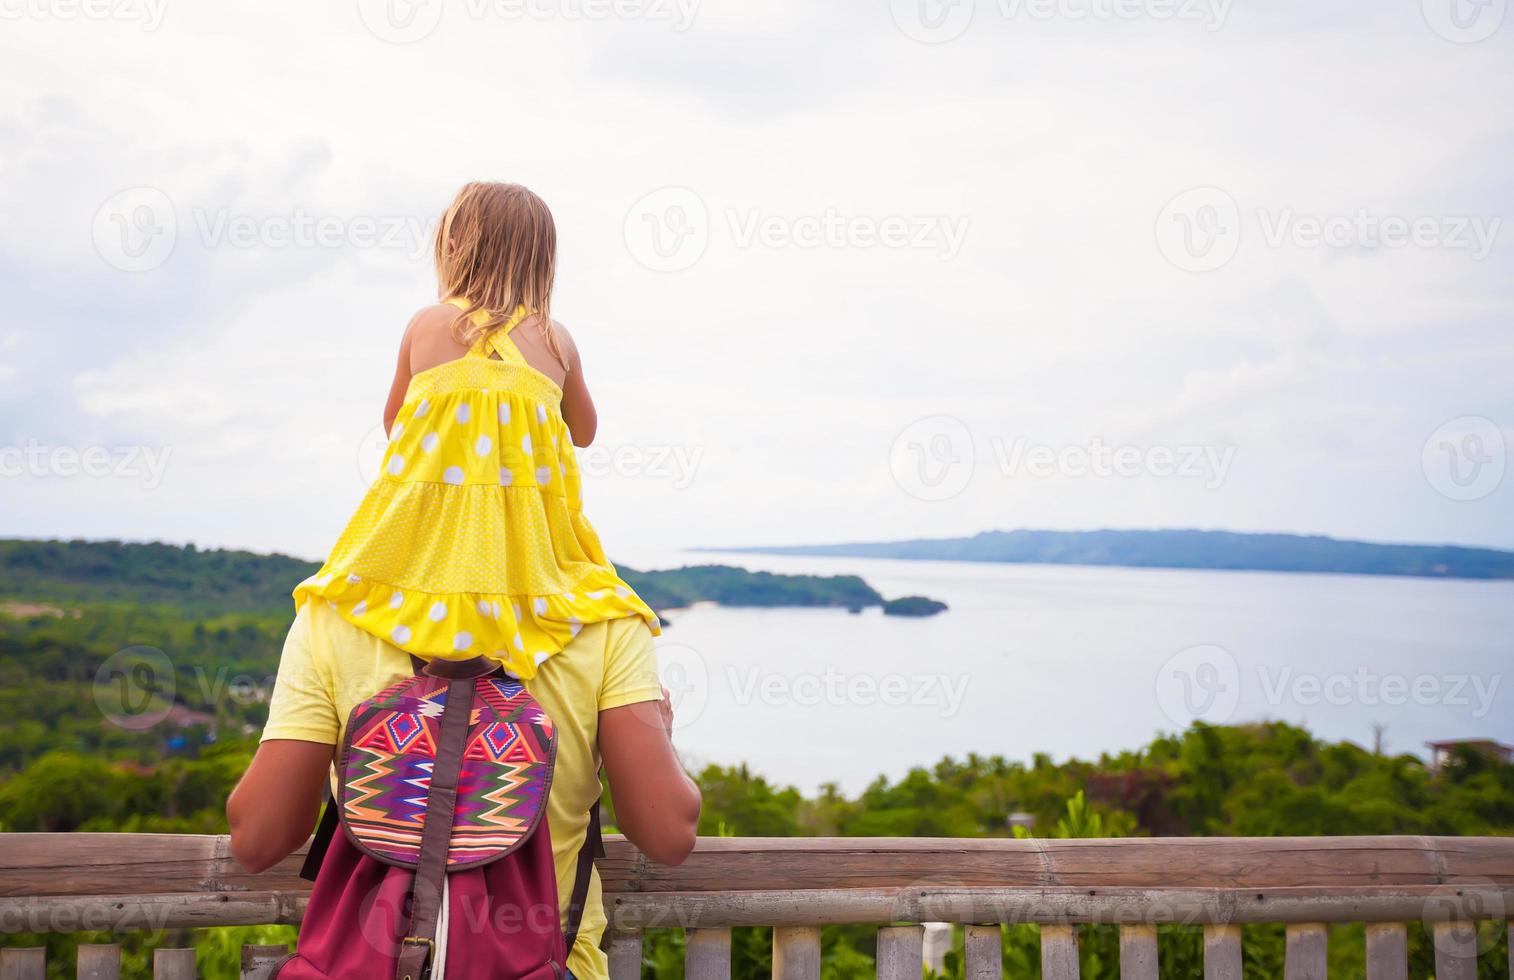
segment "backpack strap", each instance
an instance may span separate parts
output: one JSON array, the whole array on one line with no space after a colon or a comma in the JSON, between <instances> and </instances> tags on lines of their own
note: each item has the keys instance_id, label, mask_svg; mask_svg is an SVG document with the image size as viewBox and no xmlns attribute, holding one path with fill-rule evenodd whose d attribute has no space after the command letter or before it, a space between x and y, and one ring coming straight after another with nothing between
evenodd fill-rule
<instances>
[{"instance_id":1,"label":"backpack strap","mask_svg":"<svg viewBox=\"0 0 1514 980\"><path fill-rule=\"evenodd\" d=\"M328 796L321 818L310 844L300 872L301 878L314 882L317 878L322 863L339 824L338 804L336 798Z\"/></svg>"},{"instance_id":2,"label":"backpack strap","mask_svg":"<svg viewBox=\"0 0 1514 980\"><path fill-rule=\"evenodd\" d=\"M600 815L600 800L596 799L589 809L589 820L584 843L579 852L574 883L570 898L565 935L565 956L571 954L579 929L586 904L588 891L596 858L604 857Z\"/></svg>"},{"instance_id":3,"label":"backpack strap","mask_svg":"<svg viewBox=\"0 0 1514 980\"><path fill-rule=\"evenodd\" d=\"M396 980L423 980L435 945L461 768L469 732L476 678L493 670L476 657L475 661L433 662L427 665L429 674L449 678L427 798L427 807L412 890L410 922L396 961Z\"/></svg>"}]
</instances>

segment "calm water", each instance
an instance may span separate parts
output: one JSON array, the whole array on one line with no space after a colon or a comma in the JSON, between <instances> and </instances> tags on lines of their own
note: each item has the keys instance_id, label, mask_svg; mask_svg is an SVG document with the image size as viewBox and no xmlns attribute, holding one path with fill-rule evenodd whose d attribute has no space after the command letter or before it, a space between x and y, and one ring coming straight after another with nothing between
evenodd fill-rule
<instances>
[{"instance_id":1,"label":"calm water","mask_svg":"<svg viewBox=\"0 0 1514 980\"><path fill-rule=\"evenodd\" d=\"M1370 577L1013 565L685 553L617 555L632 567L655 568L714 561L777 572L860 575L887 597L917 593L945 600L951 611L929 619L886 618L878 611L699 608L676 613L659 646L665 682L675 692L679 746L688 764L747 762L762 775L809 791L829 780L853 793L881 773L895 778L911 767L973 752L1024 760L1041 751L1058 760L1137 748L1162 731L1180 730L1195 716L1219 723L1271 718L1302 724L1323 738L1372 744L1374 724L1382 724L1387 751L1422 753L1426 740L1484 736L1514 743L1514 715L1506 672L1514 659L1514 584Z\"/></svg>"}]
</instances>

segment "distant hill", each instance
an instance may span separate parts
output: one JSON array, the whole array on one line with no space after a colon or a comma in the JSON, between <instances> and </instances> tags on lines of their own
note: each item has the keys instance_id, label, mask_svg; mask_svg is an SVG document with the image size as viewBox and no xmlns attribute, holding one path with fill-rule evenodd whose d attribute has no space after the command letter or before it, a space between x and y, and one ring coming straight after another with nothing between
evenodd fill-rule
<instances>
[{"instance_id":1,"label":"distant hill","mask_svg":"<svg viewBox=\"0 0 1514 980\"><path fill-rule=\"evenodd\" d=\"M277 554L263 555L243 551L211 550L158 543L129 543L116 541L0 540L0 595L61 603L114 602L173 607L196 613L267 612L292 609L291 591L295 585L318 569L319 564Z\"/></svg>"},{"instance_id":2,"label":"distant hill","mask_svg":"<svg viewBox=\"0 0 1514 980\"><path fill-rule=\"evenodd\" d=\"M698 550L746 553L990 562L1387 575L1475 579L1514 579L1514 552L1443 545L1379 544L1314 536L1187 530L1106 530L1079 532L1019 530L983 532L968 538L916 539L887 542L733 548Z\"/></svg>"},{"instance_id":3,"label":"distant hill","mask_svg":"<svg viewBox=\"0 0 1514 980\"><path fill-rule=\"evenodd\" d=\"M262 555L243 551L203 550L190 546L110 541L58 541L0 540L0 597L61 605L102 602L173 608L202 616L235 613L292 614L291 589L319 568L318 564L278 554ZM621 566L620 574L655 609L666 610L708 601L728 606L867 607L883 605L883 597L857 576L789 575L755 572L720 564L645 572Z\"/></svg>"}]
</instances>

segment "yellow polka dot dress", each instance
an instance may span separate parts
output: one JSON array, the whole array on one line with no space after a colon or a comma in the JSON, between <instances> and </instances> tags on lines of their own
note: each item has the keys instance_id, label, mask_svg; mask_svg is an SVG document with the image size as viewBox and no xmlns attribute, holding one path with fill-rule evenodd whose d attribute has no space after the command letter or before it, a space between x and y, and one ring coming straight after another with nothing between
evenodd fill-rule
<instances>
[{"instance_id":1,"label":"yellow polka dot dress","mask_svg":"<svg viewBox=\"0 0 1514 980\"><path fill-rule=\"evenodd\" d=\"M658 633L656 614L618 576L582 510L582 485L568 428L560 413L561 388L527 363L507 333L526 316L522 309L503 326L480 340L465 356L414 375L393 426L380 473L322 568L293 591L296 606L323 599L355 626L418 656L460 659L483 654L501 661L509 671L529 680L540 663L563 648L584 624L639 615Z\"/></svg>"}]
</instances>

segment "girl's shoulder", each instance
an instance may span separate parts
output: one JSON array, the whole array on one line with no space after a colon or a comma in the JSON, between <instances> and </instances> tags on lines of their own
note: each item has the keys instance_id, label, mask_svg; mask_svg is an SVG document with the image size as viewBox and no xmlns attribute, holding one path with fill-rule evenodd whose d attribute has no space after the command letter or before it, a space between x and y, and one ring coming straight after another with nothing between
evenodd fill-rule
<instances>
[{"instance_id":1,"label":"girl's shoulder","mask_svg":"<svg viewBox=\"0 0 1514 980\"><path fill-rule=\"evenodd\" d=\"M453 325L461 313L457 306L447 303L436 303L419 308L411 318L406 329L406 335L412 338L427 337L440 333L450 336Z\"/></svg>"}]
</instances>

